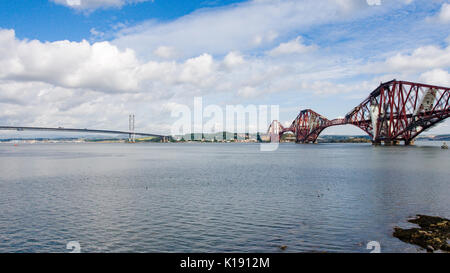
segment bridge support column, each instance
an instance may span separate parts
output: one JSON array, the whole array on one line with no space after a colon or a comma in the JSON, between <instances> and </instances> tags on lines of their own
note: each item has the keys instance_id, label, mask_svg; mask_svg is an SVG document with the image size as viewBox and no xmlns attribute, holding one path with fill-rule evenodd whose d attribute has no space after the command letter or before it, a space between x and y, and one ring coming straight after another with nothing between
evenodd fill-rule
<instances>
[{"instance_id":1,"label":"bridge support column","mask_svg":"<svg viewBox=\"0 0 450 273\"><path fill-rule=\"evenodd\" d=\"M381 145L381 141L380 141L374 140L376 141L372 141L372 145L375 146L380 146Z\"/></svg>"},{"instance_id":2,"label":"bridge support column","mask_svg":"<svg viewBox=\"0 0 450 273\"><path fill-rule=\"evenodd\" d=\"M135 137L136 139L135 134L129 134L128 142L131 143L135 143L136 142L135 139Z\"/></svg>"},{"instance_id":3,"label":"bridge support column","mask_svg":"<svg viewBox=\"0 0 450 273\"><path fill-rule=\"evenodd\" d=\"M135 143L135 133L134 135L135 129L135 116L136 115L133 114L129 115L129 132L132 132L129 135L129 140L127 140L131 143Z\"/></svg>"},{"instance_id":4,"label":"bridge support column","mask_svg":"<svg viewBox=\"0 0 450 273\"><path fill-rule=\"evenodd\" d=\"M415 143L414 139L410 140L405 140L405 146L408 146L416 144Z\"/></svg>"}]
</instances>

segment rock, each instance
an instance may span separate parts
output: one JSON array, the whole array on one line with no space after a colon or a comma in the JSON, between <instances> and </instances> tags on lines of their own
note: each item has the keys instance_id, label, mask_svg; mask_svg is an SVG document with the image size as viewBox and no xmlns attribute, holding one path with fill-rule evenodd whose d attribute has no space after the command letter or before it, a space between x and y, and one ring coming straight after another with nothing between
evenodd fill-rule
<instances>
[{"instance_id":1,"label":"rock","mask_svg":"<svg viewBox=\"0 0 450 273\"><path fill-rule=\"evenodd\" d=\"M417 215L417 217L413 219L407 220L410 222L419 225L420 229L418 228L404 229L397 227L394 228L393 236L405 242L417 245L425 249L429 252L433 252L437 250L450 251L450 247L447 241L450 239L450 224L448 219L438 217L422 215Z\"/></svg>"}]
</instances>

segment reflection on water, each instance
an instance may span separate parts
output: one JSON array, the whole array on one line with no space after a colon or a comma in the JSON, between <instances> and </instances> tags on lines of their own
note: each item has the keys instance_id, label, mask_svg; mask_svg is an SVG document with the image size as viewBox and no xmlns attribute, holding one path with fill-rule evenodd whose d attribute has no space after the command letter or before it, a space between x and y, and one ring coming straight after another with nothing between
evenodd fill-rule
<instances>
[{"instance_id":1,"label":"reflection on water","mask_svg":"<svg viewBox=\"0 0 450 273\"><path fill-rule=\"evenodd\" d=\"M279 245L288 245L287 252L325 251L330 252L368 252L365 245L370 241L380 241L382 252L417 252L417 248L392 237L392 230L395 225L408 226L405 219L418 213L450 217L449 151L440 149L439 144L424 143L411 147L375 147L364 144L334 144L306 145L284 144L275 152L261 153L257 144L58 144L22 145L0 144L0 252L67 252L66 245L69 241L79 241L84 252L279 252Z\"/></svg>"}]
</instances>

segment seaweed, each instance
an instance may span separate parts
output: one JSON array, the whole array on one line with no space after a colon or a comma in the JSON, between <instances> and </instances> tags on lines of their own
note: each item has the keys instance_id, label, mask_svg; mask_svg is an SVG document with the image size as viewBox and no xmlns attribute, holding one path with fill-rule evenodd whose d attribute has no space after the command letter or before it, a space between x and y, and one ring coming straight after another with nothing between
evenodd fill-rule
<instances>
[{"instance_id":1,"label":"seaweed","mask_svg":"<svg viewBox=\"0 0 450 273\"><path fill-rule=\"evenodd\" d=\"M450 246L448 242L450 238L450 220L444 218L433 216L421 215L417 215L417 217L413 219L408 220L408 222L419 225L420 228L403 229L399 227L394 228L393 236L401 240L401 241L417 245L427 250L427 252L433 252L439 250L450 252Z\"/></svg>"}]
</instances>

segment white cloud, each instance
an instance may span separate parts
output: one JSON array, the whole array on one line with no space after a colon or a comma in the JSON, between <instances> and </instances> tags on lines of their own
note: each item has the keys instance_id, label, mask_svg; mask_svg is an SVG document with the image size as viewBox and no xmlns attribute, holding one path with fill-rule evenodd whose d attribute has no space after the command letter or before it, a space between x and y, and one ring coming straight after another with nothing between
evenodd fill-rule
<instances>
[{"instance_id":1,"label":"white cloud","mask_svg":"<svg viewBox=\"0 0 450 273\"><path fill-rule=\"evenodd\" d=\"M440 12L438 16L439 20L444 23L449 23L450 21L450 4L448 3L444 3L441 8Z\"/></svg>"},{"instance_id":2,"label":"white cloud","mask_svg":"<svg viewBox=\"0 0 450 273\"><path fill-rule=\"evenodd\" d=\"M91 36L95 39L100 39L104 37L105 35L106 34L102 32L95 29L96 28L91 28L90 31Z\"/></svg>"},{"instance_id":3,"label":"white cloud","mask_svg":"<svg viewBox=\"0 0 450 273\"><path fill-rule=\"evenodd\" d=\"M164 59L174 59L178 55L176 51L173 47L165 46L161 46L159 47L153 51L154 55Z\"/></svg>"},{"instance_id":4,"label":"white cloud","mask_svg":"<svg viewBox=\"0 0 450 273\"><path fill-rule=\"evenodd\" d=\"M426 18L426 21L433 23L440 23L445 24L450 23L450 3L443 3L438 13L435 14Z\"/></svg>"},{"instance_id":5,"label":"white cloud","mask_svg":"<svg viewBox=\"0 0 450 273\"><path fill-rule=\"evenodd\" d=\"M299 32L313 25L335 22L340 22L365 16L375 10L360 0L325 0L321 1L311 0L253 0L246 2L222 8L208 9L203 9L170 22L163 23L152 21L145 22L137 26L122 30L113 42L122 48L131 47L136 50L138 55L148 58L152 58L148 48L157 48L162 45L172 45L184 57L198 56L206 52L213 55L223 55L233 51L245 52L256 48L269 48L281 37L285 37L295 31Z\"/></svg>"},{"instance_id":6,"label":"white cloud","mask_svg":"<svg viewBox=\"0 0 450 273\"><path fill-rule=\"evenodd\" d=\"M309 46L303 44L302 42L303 38L299 35L297 38L291 41L285 43L281 43L279 46L269 51L268 54L272 56L286 55L289 54L301 54L309 52L317 48L314 44Z\"/></svg>"},{"instance_id":7,"label":"white cloud","mask_svg":"<svg viewBox=\"0 0 450 273\"><path fill-rule=\"evenodd\" d=\"M346 84L331 82L333 81L324 80L322 81L305 81L301 83L300 88L306 91L311 92L316 95L321 97L333 95L337 94L341 95L354 94L358 92L364 92L363 97L367 96L370 91L376 87L377 83L372 81L370 82L364 81L357 83Z\"/></svg>"},{"instance_id":8,"label":"white cloud","mask_svg":"<svg viewBox=\"0 0 450 273\"><path fill-rule=\"evenodd\" d=\"M140 66L133 51L128 49L122 51L107 42L103 42L91 44L86 41L78 42L60 41L43 43L39 41L16 40L14 31L6 30L0 30L0 49L8 54L0 54L0 78L4 78L31 81L41 81L66 87L81 88L88 88L113 91L134 91L140 86L136 79L136 67Z\"/></svg>"},{"instance_id":9,"label":"white cloud","mask_svg":"<svg viewBox=\"0 0 450 273\"><path fill-rule=\"evenodd\" d=\"M99 42L91 44L87 41L77 42L61 41L44 43L37 41L18 40L13 30L0 30L0 52L7 52L7 54L0 54L0 79L5 79L21 81L37 81L68 88L83 88L110 93L111 92L141 92L156 84L188 84L204 87L215 78L211 75L215 68L213 57L206 53L181 63L171 62L141 62L136 56L134 51L130 49L121 50L108 42Z\"/></svg>"},{"instance_id":10,"label":"white cloud","mask_svg":"<svg viewBox=\"0 0 450 273\"><path fill-rule=\"evenodd\" d=\"M252 98L256 97L259 93L257 89L254 87L248 86L246 86L238 90L238 95L244 98Z\"/></svg>"},{"instance_id":11,"label":"white cloud","mask_svg":"<svg viewBox=\"0 0 450 273\"><path fill-rule=\"evenodd\" d=\"M110 7L119 8L128 4L144 2L149 1L154 1L152 0L50 0L53 2L57 4L63 5L74 9L81 10L94 10L100 8L112 8Z\"/></svg>"},{"instance_id":12,"label":"white cloud","mask_svg":"<svg viewBox=\"0 0 450 273\"><path fill-rule=\"evenodd\" d=\"M420 80L421 80L429 84L436 85L446 86L450 86L450 76L449 72L441 69L433 69L435 70L428 71L420 75Z\"/></svg>"},{"instance_id":13,"label":"white cloud","mask_svg":"<svg viewBox=\"0 0 450 273\"><path fill-rule=\"evenodd\" d=\"M226 55L223 62L226 67L228 68L232 68L240 65L245 63L245 61L242 55L238 52L230 52L230 53Z\"/></svg>"},{"instance_id":14,"label":"white cloud","mask_svg":"<svg viewBox=\"0 0 450 273\"><path fill-rule=\"evenodd\" d=\"M263 45L267 43L270 43L275 40L278 36L278 34L277 33L273 31L269 31L268 33L254 35L252 43L256 47Z\"/></svg>"},{"instance_id":15,"label":"white cloud","mask_svg":"<svg viewBox=\"0 0 450 273\"><path fill-rule=\"evenodd\" d=\"M212 56L208 54L204 54L195 58L191 58L186 61L183 68L181 72L180 79L182 82L193 83L204 85L210 82L213 80L212 75L214 68L214 64Z\"/></svg>"},{"instance_id":16,"label":"white cloud","mask_svg":"<svg viewBox=\"0 0 450 273\"><path fill-rule=\"evenodd\" d=\"M381 0L366 0L367 4L372 6L381 5Z\"/></svg>"},{"instance_id":17,"label":"white cloud","mask_svg":"<svg viewBox=\"0 0 450 273\"><path fill-rule=\"evenodd\" d=\"M444 48L433 45L429 45L427 46L423 46L416 49L410 53L398 53L395 55L386 59L385 63L377 63L369 64L365 70L370 73L381 73L396 72L401 73L410 72L418 72L436 68L443 68L450 67L450 45Z\"/></svg>"},{"instance_id":18,"label":"white cloud","mask_svg":"<svg viewBox=\"0 0 450 273\"><path fill-rule=\"evenodd\" d=\"M98 111L103 111L102 102L113 107L115 103L119 108L123 105L149 103L150 106L160 106L161 102L175 98L181 100L197 95L207 96L221 92L236 97L252 99L260 95L289 91L308 92L311 85L301 85L323 79L338 78L347 72L345 68L336 68L330 58L309 60L307 55L303 63L299 61L286 62L281 59L264 56L244 58L240 52L232 51L225 55L222 60L215 60L211 54L205 53L180 62L170 61L143 61L136 56L134 50L128 49L121 50L108 42L90 43L86 41L78 42L61 41L55 42L46 42L22 40L17 39L13 30L0 30L0 52L8 52L0 55L0 81L7 82L12 81L22 85L34 85L41 99L50 98L49 102L41 104L43 108L48 107L66 113L70 112L76 114L91 113L96 106ZM0 102L15 104L24 103L22 99L15 98L11 93L5 92L0 98ZM335 94L317 85L312 85L316 94ZM35 101L32 87L28 89L30 101ZM116 109L117 115L122 114L127 111ZM59 90L59 94L54 91L50 92L45 90ZM54 111L49 111L49 120ZM41 114L36 116L46 120ZM4 90L9 88L3 83ZM64 94L70 97L60 97ZM67 120L72 124L76 122Z\"/></svg>"}]
</instances>

